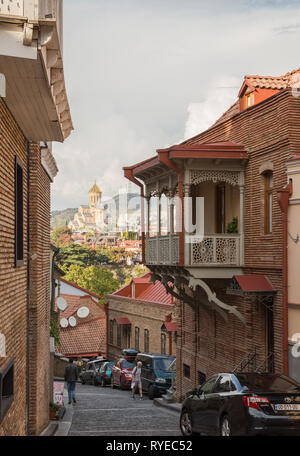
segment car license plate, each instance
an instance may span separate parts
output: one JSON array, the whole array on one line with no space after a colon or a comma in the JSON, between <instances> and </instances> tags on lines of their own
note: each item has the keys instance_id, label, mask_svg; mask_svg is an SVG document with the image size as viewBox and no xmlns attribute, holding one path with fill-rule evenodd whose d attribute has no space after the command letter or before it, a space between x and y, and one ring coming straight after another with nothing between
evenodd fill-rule
<instances>
[{"instance_id":1,"label":"car license plate","mask_svg":"<svg viewBox=\"0 0 300 456\"><path fill-rule=\"evenodd\" d=\"M295 411L300 410L300 404L275 404L274 406L275 410L280 411Z\"/></svg>"}]
</instances>

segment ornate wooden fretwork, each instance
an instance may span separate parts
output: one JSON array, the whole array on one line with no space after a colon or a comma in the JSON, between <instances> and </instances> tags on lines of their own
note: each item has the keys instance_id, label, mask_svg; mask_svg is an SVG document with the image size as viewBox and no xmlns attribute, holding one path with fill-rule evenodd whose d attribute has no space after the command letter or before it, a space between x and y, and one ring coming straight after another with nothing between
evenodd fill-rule
<instances>
[{"instance_id":1,"label":"ornate wooden fretwork","mask_svg":"<svg viewBox=\"0 0 300 456\"><path fill-rule=\"evenodd\" d=\"M231 185L235 186L240 184L240 171L220 170L200 170L196 169L194 170L190 170L190 184L196 185L202 182L209 181L216 183L221 182L225 182Z\"/></svg>"}]
</instances>

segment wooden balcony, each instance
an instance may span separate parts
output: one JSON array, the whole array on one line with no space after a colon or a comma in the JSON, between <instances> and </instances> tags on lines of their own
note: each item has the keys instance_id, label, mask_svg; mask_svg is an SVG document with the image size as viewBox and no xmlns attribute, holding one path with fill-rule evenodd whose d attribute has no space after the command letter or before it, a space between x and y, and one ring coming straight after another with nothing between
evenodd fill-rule
<instances>
[{"instance_id":1,"label":"wooden balcony","mask_svg":"<svg viewBox=\"0 0 300 456\"><path fill-rule=\"evenodd\" d=\"M171 234L169 235L161 235L154 237L147 237L146 242L146 247L145 251L146 257L146 264L153 265L176 265L179 260L179 235Z\"/></svg>"},{"instance_id":2,"label":"wooden balcony","mask_svg":"<svg viewBox=\"0 0 300 456\"><path fill-rule=\"evenodd\" d=\"M185 260L185 266L214 267L230 266L235 267L243 266L243 253L241 247L241 234L210 234L204 236L203 240L195 238L187 245ZM149 237L146 240L146 264L153 265L176 265L179 260L179 235L172 234L163 236Z\"/></svg>"}]
</instances>

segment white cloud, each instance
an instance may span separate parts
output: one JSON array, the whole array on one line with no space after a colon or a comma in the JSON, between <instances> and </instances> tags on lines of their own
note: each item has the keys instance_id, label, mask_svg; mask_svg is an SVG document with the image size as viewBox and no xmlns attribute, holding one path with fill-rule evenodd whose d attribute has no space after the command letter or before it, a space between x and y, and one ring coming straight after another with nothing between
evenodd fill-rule
<instances>
[{"instance_id":1,"label":"white cloud","mask_svg":"<svg viewBox=\"0 0 300 456\"><path fill-rule=\"evenodd\" d=\"M230 77L215 81L207 90L206 97L202 102L194 103L190 103L187 110L188 112L188 117L185 125L184 140L194 136L210 127L237 99L237 95L241 82L238 78Z\"/></svg>"},{"instance_id":2,"label":"white cloud","mask_svg":"<svg viewBox=\"0 0 300 456\"><path fill-rule=\"evenodd\" d=\"M54 144L54 152L60 171L53 185L53 209L75 206L85 202L88 189L96 178L105 195L117 194L122 178L122 167L141 161L155 154L155 150L167 144L178 143L181 138L197 134L211 125L235 100L238 90L225 89L220 86L241 86L244 74L282 74L299 66L298 47L300 31L295 20L300 14L300 5L293 2L274 2L237 0L202 2L198 0L149 0L145 1L135 0L80 0L64 0L64 60L67 88L75 131L63 145ZM294 33L277 33L281 30Z\"/></svg>"}]
</instances>

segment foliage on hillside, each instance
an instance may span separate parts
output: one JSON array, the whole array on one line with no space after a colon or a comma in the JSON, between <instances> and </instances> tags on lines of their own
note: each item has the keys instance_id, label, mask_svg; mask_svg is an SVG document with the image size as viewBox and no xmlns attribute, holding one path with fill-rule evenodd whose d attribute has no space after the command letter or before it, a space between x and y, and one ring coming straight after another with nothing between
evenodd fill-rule
<instances>
[{"instance_id":1,"label":"foliage on hillside","mask_svg":"<svg viewBox=\"0 0 300 456\"><path fill-rule=\"evenodd\" d=\"M78 209L76 208L67 208L69 209L52 211L51 214L51 228L54 229L61 227L65 227L68 225L69 221L73 219L74 216Z\"/></svg>"}]
</instances>

